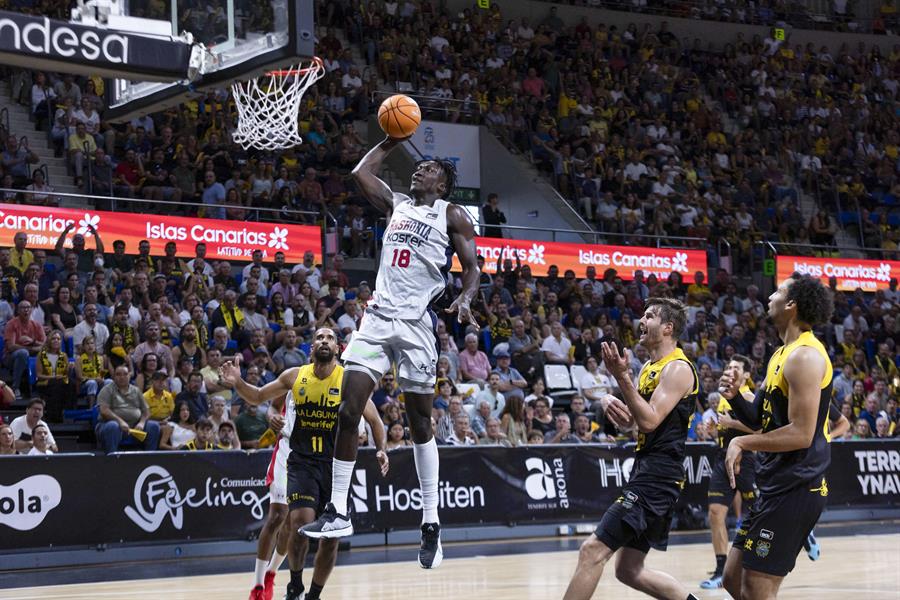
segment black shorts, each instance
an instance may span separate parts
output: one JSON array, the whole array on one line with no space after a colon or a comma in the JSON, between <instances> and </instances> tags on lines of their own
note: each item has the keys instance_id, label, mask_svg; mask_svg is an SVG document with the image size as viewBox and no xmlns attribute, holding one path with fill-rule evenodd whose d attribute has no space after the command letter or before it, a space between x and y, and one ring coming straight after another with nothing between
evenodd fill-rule
<instances>
[{"instance_id":1,"label":"black shorts","mask_svg":"<svg viewBox=\"0 0 900 600\"><path fill-rule=\"evenodd\" d=\"M301 508L312 508L318 516L323 510L325 506L330 500L332 485L332 461L320 461L298 456L295 452L291 452L287 462L287 499L290 510Z\"/></svg>"},{"instance_id":2,"label":"black shorts","mask_svg":"<svg viewBox=\"0 0 900 600\"><path fill-rule=\"evenodd\" d=\"M623 488L621 496L607 509L595 531L596 537L614 552L623 547L630 547L646 554L650 548L662 551L666 550L675 506L681 493L681 485L674 482L637 482L633 480Z\"/></svg>"},{"instance_id":3,"label":"black shorts","mask_svg":"<svg viewBox=\"0 0 900 600\"><path fill-rule=\"evenodd\" d=\"M824 477L819 483L810 482L783 493L763 494L754 505L738 530L732 546L743 552L742 564L744 568L776 576L785 576L794 568L796 559L805 541L817 522L827 502L827 484Z\"/></svg>"},{"instance_id":4,"label":"black shorts","mask_svg":"<svg viewBox=\"0 0 900 600\"><path fill-rule=\"evenodd\" d=\"M732 489L730 483L725 466L724 453L716 457L711 476L708 491L708 504L719 504L730 506L737 491L741 492L742 502L742 512L746 511L757 497L757 492L755 484L755 455L751 452L744 452L742 457L740 473L736 476L736 483L737 489Z\"/></svg>"}]
</instances>

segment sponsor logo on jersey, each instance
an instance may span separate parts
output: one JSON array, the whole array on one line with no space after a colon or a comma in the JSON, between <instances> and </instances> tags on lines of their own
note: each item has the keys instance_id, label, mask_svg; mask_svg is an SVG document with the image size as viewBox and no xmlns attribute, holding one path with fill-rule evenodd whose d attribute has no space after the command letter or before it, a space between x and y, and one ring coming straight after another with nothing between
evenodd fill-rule
<instances>
[{"instance_id":1,"label":"sponsor logo on jersey","mask_svg":"<svg viewBox=\"0 0 900 600\"><path fill-rule=\"evenodd\" d=\"M331 395L340 395L340 389L337 387L330 387L328 393Z\"/></svg>"}]
</instances>

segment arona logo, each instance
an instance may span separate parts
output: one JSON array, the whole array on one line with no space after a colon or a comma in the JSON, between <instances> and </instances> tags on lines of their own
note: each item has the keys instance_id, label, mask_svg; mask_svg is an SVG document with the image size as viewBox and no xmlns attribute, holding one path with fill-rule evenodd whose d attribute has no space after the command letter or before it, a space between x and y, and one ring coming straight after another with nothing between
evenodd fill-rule
<instances>
[{"instance_id":1,"label":"arona logo","mask_svg":"<svg viewBox=\"0 0 900 600\"><path fill-rule=\"evenodd\" d=\"M61 503L62 491L57 480L50 475L34 475L22 480L18 483L10 486L0 486L0 523L20 531L26 531L36 528L42 522L49 512Z\"/></svg>"},{"instance_id":2,"label":"arona logo","mask_svg":"<svg viewBox=\"0 0 900 600\"><path fill-rule=\"evenodd\" d=\"M525 479L525 489L530 498L537 501L552 500L562 508L569 508L569 504L564 464L562 458L553 458L552 466L540 458L532 457L525 460L525 466L531 474Z\"/></svg>"},{"instance_id":3,"label":"arona logo","mask_svg":"<svg viewBox=\"0 0 900 600\"><path fill-rule=\"evenodd\" d=\"M532 474L527 477L525 481L525 485L526 491L531 498L535 500L539 500L552 499L556 497L556 492L551 475L552 471L545 461L539 458L530 458L525 461L526 467Z\"/></svg>"},{"instance_id":4,"label":"arona logo","mask_svg":"<svg viewBox=\"0 0 900 600\"><path fill-rule=\"evenodd\" d=\"M367 502L368 498L367 479L366 471L362 469L357 469L354 473L354 481L351 487L351 498L353 502L353 508L355 513L364 513L368 512L368 507Z\"/></svg>"}]
</instances>

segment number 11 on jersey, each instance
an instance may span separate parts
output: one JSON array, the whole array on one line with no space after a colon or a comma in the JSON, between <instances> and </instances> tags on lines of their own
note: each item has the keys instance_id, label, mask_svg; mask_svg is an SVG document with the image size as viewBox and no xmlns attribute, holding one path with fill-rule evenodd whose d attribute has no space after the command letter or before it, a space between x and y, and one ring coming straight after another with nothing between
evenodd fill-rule
<instances>
[{"instance_id":1,"label":"number 11 on jersey","mask_svg":"<svg viewBox=\"0 0 900 600\"><path fill-rule=\"evenodd\" d=\"M399 249L395 248L393 252L391 267L395 266L405 268L409 266L411 258L411 253L409 249Z\"/></svg>"},{"instance_id":2,"label":"number 11 on jersey","mask_svg":"<svg viewBox=\"0 0 900 600\"><path fill-rule=\"evenodd\" d=\"M324 452L324 442L322 436L313 436L311 440L312 451L319 454Z\"/></svg>"}]
</instances>

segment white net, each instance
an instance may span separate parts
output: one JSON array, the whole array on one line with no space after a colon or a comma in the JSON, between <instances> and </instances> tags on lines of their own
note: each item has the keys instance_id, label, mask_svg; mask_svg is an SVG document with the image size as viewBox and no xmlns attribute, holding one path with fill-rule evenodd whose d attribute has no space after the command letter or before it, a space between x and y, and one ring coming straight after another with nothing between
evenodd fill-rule
<instances>
[{"instance_id":1,"label":"white net","mask_svg":"<svg viewBox=\"0 0 900 600\"><path fill-rule=\"evenodd\" d=\"M293 147L302 143L302 137L298 129L298 116L303 94L326 73L321 59L313 58L308 66L299 66L281 71L275 71L262 77L232 84L232 93L238 113L237 127L232 138L246 149L253 148L272 151Z\"/></svg>"}]
</instances>

